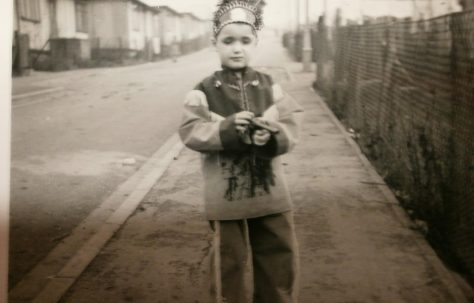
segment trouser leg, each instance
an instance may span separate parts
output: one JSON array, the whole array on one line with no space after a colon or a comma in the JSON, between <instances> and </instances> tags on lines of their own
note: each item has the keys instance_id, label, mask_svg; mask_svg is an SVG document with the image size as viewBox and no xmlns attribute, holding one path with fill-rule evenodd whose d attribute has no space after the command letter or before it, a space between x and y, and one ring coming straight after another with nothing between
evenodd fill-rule
<instances>
[{"instance_id":1,"label":"trouser leg","mask_svg":"<svg viewBox=\"0 0 474 303\"><path fill-rule=\"evenodd\" d=\"M245 220L236 220L234 221L215 221L211 222L214 230L214 240L213 251L211 258L212 291L217 303L225 302L228 303L248 303L247 292L245 288L245 274L247 266L248 254L248 232Z\"/></svg>"},{"instance_id":2,"label":"trouser leg","mask_svg":"<svg viewBox=\"0 0 474 303\"><path fill-rule=\"evenodd\" d=\"M290 212L248 220L249 235L252 248L253 258L254 280L254 303L297 303L297 288L298 256L296 240L294 231L293 214Z\"/></svg>"}]
</instances>

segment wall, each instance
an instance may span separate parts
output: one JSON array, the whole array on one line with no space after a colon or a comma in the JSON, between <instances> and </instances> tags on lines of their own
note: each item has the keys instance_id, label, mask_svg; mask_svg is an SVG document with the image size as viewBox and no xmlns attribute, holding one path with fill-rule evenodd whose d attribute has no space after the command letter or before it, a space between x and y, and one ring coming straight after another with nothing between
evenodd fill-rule
<instances>
[{"instance_id":1,"label":"wall","mask_svg":"<svg viewBox=\"0 0 474 303\"><path fill-rule=\"evenodd\" d=\"M76 30L76 24L75 17L76 19L75 10L75 4L73 0L56 0L56 6L57 38L70 38L87 39L89 34L83 33L78 33Z\"/></svg>"},{"instance_id":2,"label":"wall","mask_svg":"<svg viewBox=\"0 0 474 303\"><path fill-rule=\"evenodd\" d=\"M160 55L162 51L161 48L161 37L160 20L160 16L158 12L153 12L151 19L152 35L152 47L153 55Z\"/></svg>"},{"instance_id":3,"label":"wall","mask_svg":"<svg viewBox=\"0 0 474 303\"><path fill-rule=\"evenodd\" d=\"M159 13L155 12L154 11L151 22L152 23L151 25L153 29L152 32L152 36L155 37L161 38L160 17Z\"/></svg>"},{"instance_id":4,"label":"wall","mask_svg":"<svg viewBox=\"0 0 474 303\"><path fill-rule=\"evenodd\" d=\"M184 41L185 40L193 39L199 36L199 25L198 21L193 18L190 15L186 14L181 18L183 37Z\"/></svg>"},{"instance_id":5,"label":"wall","mask_svg":"<svg viewBox=\"0 0 474 303\"><path fill-rule=\"evenodd\" d=\"M125 1L89 1L90 8L89 31L93 47L110 48L118 48L123 45L126 46L126 42L128 39L128 27L129 23L128 16L128 3Z\"/></svg>"},{"instance_id":6,"label":"wall","mask_svg":"<svg viewBox=\"0 0 474 303\"><path fill-rule=\"evenodd\" d=\"M40 0L40 4L41 18L40 22L34 22L22 19L20 19L20 29L21 33L28 34L30 42L30 48L36 50L42 49L45 44L48 40L50 36L51 31L51 27L50 14L48 4L48 0ZM14 23L14 30L17 30L18 26L16 8L15 6ZM49 50L49 45L46 45L45 50Z\"/></svg>"},{"instance_id":7,"label":"wall","mask_svg":"<svg viewBox=\"0 0 474 303\"><path fill-rule=\"evenodd\" d=\"M180 17L166 10L162 10L160 14L160 23L162 44L169 46L174 42L181 42L181 30Z\"/></svg>"},{"instance_id":8,"label":"wall","mask_svg":"<svg viewBox=\"0 0 474 303\"><path fill-rule=\"evenodd\" d=\"M145 35L145 29L146 23L144 10L142 6L134 4L130 0L127 4L128 8L128 21L129 25L128 30L128 34L129 38L128 43L128 48L135 50L139 50L144 48L145 44L144 33ZM135 18L136 18L134 9L135 5L139 10L139 17L138 28L134 28Z\"/></svg>"},{"instance_id":9,"label":"wall","mask_svg":"<svg viewBox=\"0 0 474 303\"><path fill-rule=\"evenodd\" d=\"M159 15L160 17L159 21L160 25L160 31L161 43L165 45L169 45L171 43L170 24L170 18L171 18L168 11L162 10Z\"/></svg>"},{"instance_id":10,"label":"wall","mask_svg":"<svg viewBox=\"0 0 474 303\"><path fill-rule=\"evenodd\" d=\"M147 48L153 36L153 17L154 11L145 6L136 4L130 1L128 4L128 19L130 25L128 31L129 38L129 42L128 47L134 50L143 50ZM138 26L136 29L134 25L136 22L135 18L139 18ZM138 8L138 17L136 14L135 8Z\"/></svg>"},{"instance_id":11,"label":"wall","mask_svg":"<svg viewBox=\"0 0 474 303\"><path fill-rule=\"evenodd\" d=\"M182 17L180 16L175 16L174 19L174 29L176 34L176 38L177 42L181 42L183 39L183 32Z\"/></svg>"}]
</instances>

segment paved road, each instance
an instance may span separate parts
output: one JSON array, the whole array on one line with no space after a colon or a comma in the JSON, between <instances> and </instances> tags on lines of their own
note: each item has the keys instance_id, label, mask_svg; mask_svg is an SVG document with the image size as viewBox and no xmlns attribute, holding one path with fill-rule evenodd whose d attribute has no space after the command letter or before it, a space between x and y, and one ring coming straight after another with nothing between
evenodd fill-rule
<instances>
[{"instance_id":1,"label":"paved road","mask_svg":"<svg viewBox=\"0 0 474 303\"><path fill-rule=\"evenodd\" d=\"M79 70L56 73L35 73L32 77L14 79L14 94L22 95L55 89L55 91L26 98L15 99L13 105L11 223L10 267L9 276L11 288L56 245L69 235L74 228L103 201L115 191L117 187L132 176L139 168L176 130L181 117L183 97L198 81L220 66L212 48L179 58L177 63L166 61L125 67ZM263 45L255 61L257 65L266 66L282 59L280 53L268 45ZM286 76L283 70L272 69L277 78Z\"/></svg>"},{"instance_id":2,"label":"paved road","mask_svg":"<svg viewBox=\"0 0 474 303\"><path fill-rule=\"evenodd\" d=\"M25 83L27 79L15 79L17 90L26 91L22 87L59 87L64 89L53 93L14 101L12 145L11 256L10 281L12 286L56 244L64 237L120 184L130 177L175 131L179 121L183 96L198 80L217 67L217 61L209 59L211 50L207 49L181 58L176 64L169 61L126 67L75 71L34 76L29 79L32 83ZM135 164L123 165L125 159L135 159Z\"/></svg>"}]
</instances>

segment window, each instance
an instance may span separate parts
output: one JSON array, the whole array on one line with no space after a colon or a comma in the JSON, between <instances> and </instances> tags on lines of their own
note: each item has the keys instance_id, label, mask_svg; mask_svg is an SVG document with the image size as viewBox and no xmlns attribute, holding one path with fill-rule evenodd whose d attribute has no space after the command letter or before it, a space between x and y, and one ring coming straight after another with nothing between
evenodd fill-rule
<instances>
[{"instance_id":1,"label":"window","mask_svg":"<svg viewBox=\"0 0 474 303\"><path fill-rule=\"evenodd\" d=\"M75 11L76 27L76 31L78 32L87 33L88 31L87 26L88 28L88 23L87 6L85 2L80 1L76 1L75 4Z\"/></svg>"},{"instance_id":2,"label":"window","mask_svg":"<svg viewBox=\"0 0 474 303\"><path fill-rule=\"evenodd\" d=\"M26 19L32 21L39 22L41 19L40 5L39 0L19 0L19 7L21 18Z\"/></svg>"}]
</instances>

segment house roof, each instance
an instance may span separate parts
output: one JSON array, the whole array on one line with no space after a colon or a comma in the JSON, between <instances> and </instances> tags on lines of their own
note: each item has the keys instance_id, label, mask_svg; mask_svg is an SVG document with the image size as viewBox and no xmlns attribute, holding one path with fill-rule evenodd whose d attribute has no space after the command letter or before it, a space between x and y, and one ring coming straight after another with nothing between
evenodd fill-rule
<instances>
[{"instance_id":1,"label":"house roof","mask_svg":"<svg viewBox=\"0 0 474 303\"><path fill-rule=\"evenodd\" d=\"M202 19L201 19L192 13L188 12L184 12L186 13L182 13L182 15L188 16L193 19L197 21L202 21Z\"/></svg>"},{"instance_id":2,"label":"house roof","mask_svg":"<svg viewBox=\"0 0 474 303\"><path fill-rule=\"evenodd\" d=\"M157 7L159 11L167 11L177 16L181 16L182 14L168 6L164 5L161 5Z\"/></svg>"},{"instance_id":3,"label":"house roof","mask_svg":"<svg viewBox=\"0 0 474 303\"><path fill-rule=\"evenodd\" d=\"M156 12L158 12L157 7L151 6L147 4L142 0L126 0L134 3L146 8L147 9ZM87 1L94 1L98 2L103 1L111 1L109 0L89 0ZM122 0L114 0L117 1L124 1Z\"/></svg>"},{"instance_id":4,"label":"house roof","mask_svg":"<svg viewBox=\"0 0 474 303\"><path fill-rule=\"evenodd\" d=\"M193 13L189 12L179 12L172 8L168 6L164 5L159 5L161 6L154 6L160 11L167 11L176 16L177 16L181 17L186 16L194 20L199 21L208 21L197 16Z\"/></svg>"},{"instance_id":5,"label":"house roof","mask_svg":"<svg viewBox=\"0 0 474 303\"><path fill-rule=\"evenodd\" d=\"M155 8L154 8L151 6L150 6L144 2L140 0L129 0L132 2L142 6L148 9L155 10Z\"/></svg>"}]
</instances>

